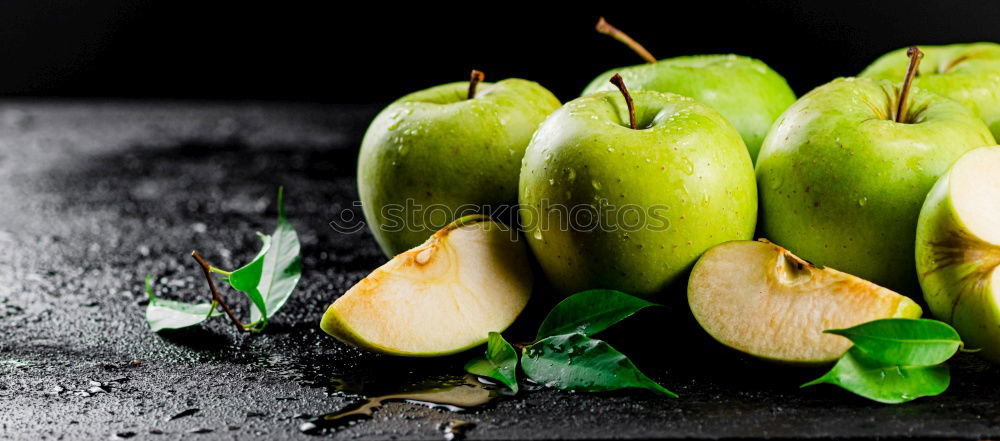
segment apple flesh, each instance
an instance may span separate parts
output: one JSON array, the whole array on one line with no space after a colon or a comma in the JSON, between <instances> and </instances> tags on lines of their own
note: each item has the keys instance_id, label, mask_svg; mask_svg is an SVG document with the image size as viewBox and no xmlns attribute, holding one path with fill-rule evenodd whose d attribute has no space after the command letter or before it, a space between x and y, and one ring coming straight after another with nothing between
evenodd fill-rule
<instances>
[{"instance_id":1,"label":"apple flesh","mask_svg":"<svg viewBox=\"0 0 1000 441\"><path fill-rule=\"evenodd\" d=\"M422 243L432 234L460 216L483 212L485 206L495 207L510 206L517 202L519 166L524 150L536 128L560 103L550 92L537 83L519 79L507 79L496 83L478 83L478 90L469 98L469 82L447 84L406 95L384 109L370 125L363 140L358 161L358 188L366 220L376 240L389 258Z\"/></svg>"},{"instance_id":2,"label":"apple flesh","mask_svg":"<svg viewBox=\"0 0 1000 441\"><path fill-rule=\"evenodd\" d=\"M1000 363L1000 254L1000 147L984 147L965 153L935 185L928 195L921 211L917 229L916 257L917 269L925 300L934 316L953 325L969 348L982 348L981 355L996 363Z\"/></svg>"},{"instance_id":3,"label":"apple flesh","mask_svg":"<svg viewBox=\"0 0 1000 441\"><path fill-rule=\"evenodd\" d=\"M322 317L321 329L342 341L360 348L393 355L414 356L438 356L462 351L486 342L489 332L499 332L507 328L525 307L531 294L532 276L528 251L513 229L482 216L469 216L458 220L436 233L421 245L395 257L362 280L336 300Z\"/></svg>"},{"instance_id":4,"label":"apple flesh","mask_svg":"<svg viewBox=\"0 0 1000 441\"><path fill-rule=\"evenodd\" d=\"M819 268L797 257L787 250L770 242L754 241L734 241L717 246L706 252L692 270L688 287L688 299L691 310L698 323L715 339L729 347L761 358L792 363L815 364L830 362L840 357L852 344L846 339L822 332L828 329L840 329L883 318L915 318L921 316L921 308L910 299L873 283L831 268Z\"/></svg>"},{"instance_id":5,"label":"apple flesh","mask_svg":"<svg viewBox=\"0 0 1000 441\"><path fill-rule=\"evenodd\" d=\"M920 46L925 54L924 67L914 81L915 86L934 92L963 104L982 118L990 128L995 138L1000 138L1000 44L983 42L979 43L936 46ZM906 49L900 49L882 56L862 72L859 76L895 81L903 80L907 65Z\"/></svg>"},{"instance_id":6,"label":"apple flesh","mask_svg":"<svg viewBox=\"0 0 1000 441\"><path fill-rule=\"evenodd\" d=\"M751 160L738 133L717 111L688 97L645 90L632 92L637 126L632 130L627 102L618 90L578 97L552 114L539 128L525 154L520 179L520 210L522 226L536 258L555 289L564 294L598 288L615 289L646 298L657 294L688 269L705 250L724 241L752 238L756 220L757 199Z\"/></svg>"},{"instance_id":7,"label":"apple flesh","mask_svg":"<svg viewBox=\"0 0 1000 441\"><path fill-rule=\"evenodd\" d=\"M684 95L710 106L723 115L741 135L752 160L756 159L761 144L773 122L795 101L796 97L784 78L762 61L744 56L730 55L702 55L665 59L657 62L611 70L600 75L590 83L582 95L613 89L607 80L619 72L630 90L647 90Z\"/></svg>"},{"instance_id":8,"label":"apple flesh","mask_svg":"<svg viewBox=\"0 0 1000 441\"><path fill-rule=\"evenodd\" d=\"M969 110L956 102L918 88L910 90L908 111L896 122L899 89L897 84L864 78L841 78L813 90L789 108L775 124L765 141L756 166L762 213L762 234L816 264L832 266L902 293L915 295L919 290L913 259L916 225L922 203L937 179L964 153L980 146L994 144L993 137L984 123Z\"/></svg>"}]
</instances>

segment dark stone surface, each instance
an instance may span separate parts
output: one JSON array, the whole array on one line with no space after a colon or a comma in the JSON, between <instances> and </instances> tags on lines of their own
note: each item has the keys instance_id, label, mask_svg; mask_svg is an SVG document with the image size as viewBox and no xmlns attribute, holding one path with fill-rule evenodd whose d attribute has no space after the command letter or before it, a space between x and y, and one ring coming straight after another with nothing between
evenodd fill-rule
<instances>
[{"instance_id":1,"label":"dark stone surface","mask_svg":"<svg viewBox=\"0 0 1000 441\"><path fill-rule=\"evenodd\" d=\"M392 391L395 387L441 374L458 373L469 354L434 360L403 360L365 354L334 341L318 330L318 320L330 301L385 260L367 233L341 235L327 225L356 199L353 177L359 138L376 109L284 104L0 102L0 343L0 439L307 439L298 429L305 418L338 409L357 400L354 389ZM468 439L740 437L851 438L864 437L981 438L1000 437L999 370L965 353L952 362L953 386L943 395L893 407L871 403L826 386L800 390L796 387L821 371L765 364L721 349L689 322L680 287L666 298L667 308L648 311L605 337L654 378L681 395L676 401L637 391L590 395L537 389L460 415L406 403L390 403L371 421L363 421L332 436L355 439L444 439L439 424L458 418L475 424ZM303 278L294 296L263 334L239 334L221 319L187 330L154 334L144 324L143 276L156 275L159 295L184 300L207 298L200 272L188 255L193 248L219 267L232 268L252 257L259 245L253 231L273 229L275 189L285 184L288 215L303 240ZM537 306L519 326L527 330L543 308ZM224 294L246 312L238 293Z\"/></svg>"}]
</instances>

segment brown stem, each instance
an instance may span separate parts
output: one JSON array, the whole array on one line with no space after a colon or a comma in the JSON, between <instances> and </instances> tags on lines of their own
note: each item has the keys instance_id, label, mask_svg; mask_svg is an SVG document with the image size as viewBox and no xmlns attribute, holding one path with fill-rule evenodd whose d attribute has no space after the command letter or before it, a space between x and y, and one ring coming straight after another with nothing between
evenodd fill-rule
<instances>
[{"instance_id":1,"label":"brown stem","mask_svg":"<svg viewBox=\"0 0 1000 441\"><path fill-rule=\"evenodd\" d=\"M909 62L902 86L899 93L898 106L896 110L895 122L900 123L904 122L908 104L907 100L912 84L913 79L916 75L920 62L924 54L916 46L912 46L906 51L909 58Z\"/></svg>"},{"instance_id":2,"label":"brown stem","mask_svg":"<svg viewBox=\"0 0 1000 441\"><path fill-rule=\"evenodd\" d=\"M655 64L657 61L653 55L640 44L625 33L605 21L604 17L600 17L595 27L596 30L601 33L612 37L628 46L647 62Z\"/></svg>"},{"instance_id":3,"label":"brown stem","mask_svg":"<svg viewBox=\"0 0 1000 441\"><path fill-rule=\"evenodd\" d=\"M618 88L624 97L629 112L630 126L633 130L637 129L637 124L633 100L620 74L615 74L609 81Z\"/></svg>"},{"instance_id":4,"label":"brown stem","mask_svg":"<svg viewBox=\"0 0 1000 441\"><path fill-rule=\"evenodd\" d=\"M197 251L192 251L192 257L199 263L203 270L211 290L215 302L222 306L223 309L234 324L241 332L245 332L246 330L243 325L224 301L218 292L211 276L211 266L201 258Z\"/></svg>"},{"instance_id":5,"label":"brown stem","mask_svg":"<svg viewBox=\"0 0 1000 441\"><path fill-rule=\"evenodd\" d=\"M468 90L467 99L471 99L475 98L477 85L483 80L485 76L484 73L478 70L472 70L470 76L469 88Z\"/></svg>"}]
</instances>

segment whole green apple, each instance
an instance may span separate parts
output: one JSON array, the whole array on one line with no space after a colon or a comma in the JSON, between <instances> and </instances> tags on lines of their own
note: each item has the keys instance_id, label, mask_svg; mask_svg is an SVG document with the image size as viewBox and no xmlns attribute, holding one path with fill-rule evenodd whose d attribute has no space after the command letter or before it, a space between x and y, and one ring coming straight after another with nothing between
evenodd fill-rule
<instances>
[{"instance_id":1,"label":"whole green apple","mask_svg":"<svg viewBox=\"0 0 1000 441\"><path fill-rule=\"evenodd\" d=\"M921 48L927 55L919 72L914 81L915 86L931 91L960 102L982 118L990 128L995 138L1000 138L1000 44L992 43L975 43L940 46L922 46ZM907 63L906 49L900 49L882 56L862 72L860 76L896 81L900 81L905 74Z\"/></svg>"},{"instance_id":2,"label":"whole green apple","mask_svg":"<svg viewBox=\"0 0 1000 441\"><path fill-rule=\"evenodd\" d=\"M640 90L627 99L618 91L600 92L570 101L542 123L526 151L520 175L520 209L522 225L535 256L554 288L564 293L597 288L615 289L646 297L662 292L671 281L688 269L705 250L725 241L751 238L755 228L757 205L752 162L738 133L716 110L685 96Z\"/></svg>"},{"instance_id":3,"label":"whole green apple","mask_svg":"<svg viewBox=\"0 0 1000 441\"><path fill-rule=\"evenodd\" d=\"M364 213L372 233L386 255L390 257L421 244L432 234L460 216L478 213L485 206L497 207L514 205L517 201L519 164L532 134L545 117L561 105L555 96L537 83L519 79L508 79L494 83L478 83L475 73L472 81L447 84L406 95L385 108L372 122L363 140L358 161L358 187Z\"/></svg>"},{"instance_id":4,"label":"whole green apple","mask_svg":"<svg viewBox=\"0 0 1000 441\"><path fill-rule=\"evenodd\" d=\"M1000 147L984 147L967 152L937 182L928 195L920 213L916 235L916 268L925 299L935 317L953 324L969 348L982 348L981 355L996 363L1000 363L1000 254Z\"/></svg>"},{"instance_id":5,"label":"whole green apple","mask_svg":"<svg viewBox=\"0 0 1000 441\"><path fill-rule=\"evenodd\" d=\"M686 56L658 61L631 39L602 20L598 24L598 30L624 41L648 60L646 64L609 70L596 78L583 90L585 95L614 88L608 81L614 74L619 73L631 89L675 93L693 98L712 107L724 116L737 130L743 138L752 160L756 160L762 142L772 124L797 98L783 77L760 60L738 55L712 55Z\"/></svg>"},{"instance_id":6,"label":"whole green apple","mask_svg":"<svg viewBox=\"0 0 1000 441\"><path fill-rule=\"evenodd\" d=\"M781 116L765 139L756 167L761 203L763 235L808 260L853 274L904 294L914 294L917 290L913 253L917 218L927 191L958 157L968 150L994 142L989 128L969 110L956 102L924 90L866 78L839 78L806 94ZM917 50L914 54L914 72L919 58Z\"/></svg>"}]
</instances>

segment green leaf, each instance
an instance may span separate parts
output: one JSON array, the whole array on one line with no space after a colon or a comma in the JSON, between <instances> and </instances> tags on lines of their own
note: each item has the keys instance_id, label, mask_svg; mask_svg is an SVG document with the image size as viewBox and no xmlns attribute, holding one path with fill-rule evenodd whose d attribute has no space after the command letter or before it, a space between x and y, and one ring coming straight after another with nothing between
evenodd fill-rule
<instances>
[{"instance_id":1,"label":"green leaf","mask_svg":"<svg viewBox=\"0 0 1000 441\"><path fill-rule=\"evenodd\" d=\"M250 309L251 322L256 322L262 319L269 319L282 307L289 297L300 279L301 275L300 243L296 232L285 216L283 200L283 187L279 187L277 203L278 215L276 228L271 235L270 249L264 257L260 278L256 288L263 299L265 305L264 309Z\"/></svg>"},{"instance_id":2,"label":"green leaf","mask_svg":"<svg viewBox=\"0 0 1000 441\"><path fill-rule=\"evenodd\" d=\"M581 333L574 333L548 337L525 348L521 361L522 369L527 377L546 386L567 390L594 392L615 390L625 388L644 388L672 397L678 397L674 393L664 388L646 376L625 356L603 341L590 338Z\"/></svg>"},{"instance_id":3,"label":"green leaf","mask_svg":"<svg viewBox=\"0 0 1000 441\"><path fill-rule=\"evenodd\" d=\"M541 340L547 337L571 333L580 333L586 336L591 336L632 315L643 308L660 305L614 290L590 290L575 294L557 304L544 320L540 326L536 340Z\"/></svg>"},{"instance_id":4,"label":"green leaf","mask_svg":"<svg viewBox=\"0 0 1000 441\"><path fill-rule=\"evenodd\" d=\"M516 370L518 362L518 355L513 346L509 343L498 332L490 332L484 357L471 360L465 365L465 370L470 373L499 381L508 387L516 394L519 389L516 374Z\"/></svg>"},{"instance_id":5,"label":"green leaf","mask_svg":"<svg viewBox=\"0 0 1000 441\"><path fill-rule=\"evenodd\" d=\"M955 354L962 344L959 334L947 324L939 321L927 319L884 319L865 323L848 329L828 330L824 332L843 336L851 340L856 348L875 361L889 365L916 366L932 366L945 362Z\"/></svg>"},{"instance_id":6,"label":"green leaf","mask_svg":"<svg viewBox=\"0 0 1000 441\"><path fill-rule=\"evenodd\" d=\"M900 366L886 365L866 356L865 353L856 348L851 348L828 373L817 379L800 386L806 387L824 383L835 385L865 398L884 403L893 404L906 402L921 397L938 395L946 390L950 382L950 374L947 365L927 366Z\"/></svg>"},{"instance_id":7,"label":"green leaf","mask_svg":"<svg viewBox=\"0 0 1000 441\"><path fill-rule=\"evenodd\" d=\"M258 287L261 280L264 266L264 258L269 252L271 240L269 236L259 233L258 235L262 241L262 247L254 259L246 265L232 272L229 278L229 283L233 288L246 294L260 312L260 316L267 317L267 308L265 300Z\"/></svg>"},{"instance_id":8,"label":"green leaf","mask_svg":"<svg viewBox=\"0 0 1000 441\"><path fill-rule=\"evenodd\" d=\"M152 276L147 276L145 284L146 291L149 296L149 302L146 309L145 319L152 331L157 332L164 329L177 329L192 326L200 323L210 317L221 314L214 307L213 303L197 303L197 304L161 299L156 298L152 290Z\"/></svg>"}]
</instances>

